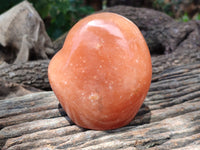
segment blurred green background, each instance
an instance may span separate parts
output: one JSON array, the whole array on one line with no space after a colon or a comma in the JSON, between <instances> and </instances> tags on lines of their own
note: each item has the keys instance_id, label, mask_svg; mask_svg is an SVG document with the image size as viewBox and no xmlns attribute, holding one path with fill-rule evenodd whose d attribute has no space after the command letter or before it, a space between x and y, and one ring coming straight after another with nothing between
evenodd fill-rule
<instances>
[{"instance_id":1,"label":"blurred green background","mask_svg":"<svg viewBox=\"0 0 200 150\"><path fill-rule=\"evenodd\" d=\"M27 0L32 3L44 21L47 31L50 37L54 40L70 29L76 22L85 16L99 10L104 9L111 6L118 5L125 5L137 7L143 7L155 9L166 13L172 17L180 21L186 22L192 19L195 20L200 20L200 0ZM23 0L0 0L0 14L4 12L10 8Z\"/></svg>"}]
</instances>

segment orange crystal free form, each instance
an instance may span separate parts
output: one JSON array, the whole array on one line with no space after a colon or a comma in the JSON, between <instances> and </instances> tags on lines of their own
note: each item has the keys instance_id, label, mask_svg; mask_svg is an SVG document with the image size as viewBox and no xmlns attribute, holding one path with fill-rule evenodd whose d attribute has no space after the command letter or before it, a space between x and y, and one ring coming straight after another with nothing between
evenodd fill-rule
<instances>
[{"instance_id":1,"label":"orange crystal free form","mask_svg":"<svg viewBox=\"0 0 200 150\"><path fill-rule=\"evenodd\" d=\"M75 124L88 129L105 130L118 128L128 124L136 115L146 96L150 86L152 74L152 69L150 53L142 34L134 23L122 16L112 13L100 13L91 15L81 20L76 24L73 27L68 34L63 47L52 59L49 65L48 72L49 79L52 89L66 112Z\"/></svg>"}]
</instances>

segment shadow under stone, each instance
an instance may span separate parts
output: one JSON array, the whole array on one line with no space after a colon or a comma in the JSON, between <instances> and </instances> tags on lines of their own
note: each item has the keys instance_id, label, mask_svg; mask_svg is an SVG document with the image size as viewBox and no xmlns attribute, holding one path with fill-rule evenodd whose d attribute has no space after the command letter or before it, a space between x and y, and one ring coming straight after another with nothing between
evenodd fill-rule
<instances>
[{"instance_id":1,"label":"shadow under stone","mask_svg":"<svg viewBox=\"0 0 200 150\"><path fill-rule=\"evenodd\" d=\"M71 125L75 125L75 124L69 117L66 113L64 109L62 107L60 103L58 105L58 109L61 116L65 117L65 118L70 124Z\"/></svg>"},{"instance_id":2,"label":"shadow under stone","mask_svg":"<svg viewBox=\"0 0 200 150\"><path fill-rule=\"evenodd\" d=\"M140 125L147 124L150 122L151 117L151 113L149 107L145 104L143 104L139 110L137 114L131 122L127 125L123 127L116 129L103 131L109 133L119 132L130 129L129 127L132 126L136 126ZM59 102L58 107L59 111L61 115L61 116L65 117L65 119L69 121L70 125L75 125L75 123L71 120L62 107L60 103ZM89 130L91 129L87 129L83 128L83 130ZM80 128L82 128L81 126Z\"/></svg>"}]
</instances>

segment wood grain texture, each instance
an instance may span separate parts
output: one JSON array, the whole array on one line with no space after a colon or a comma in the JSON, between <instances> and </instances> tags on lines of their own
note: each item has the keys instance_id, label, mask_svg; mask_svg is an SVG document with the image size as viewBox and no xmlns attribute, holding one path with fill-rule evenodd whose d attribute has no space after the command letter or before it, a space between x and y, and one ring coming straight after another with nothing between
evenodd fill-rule
<instances>
[{"instance_id":1,"label":"wood grain texture","mask_svg":"<svg viewBox=\"0 0 200 150\"><path fill-rule=\"evenodd\" d=\"M68 117L60 106L53 92L40 92L27 95L21 97L17 97L0 101L0 144L2 149L6 149L13 150L18 149L22 150L31 149L83 149L87 150L96 149L128 149L156 149L160 150L165 149L200 149L200 74L200 63L193 63L191 64L172 67L153 77L151 87L143 105L134 120L127 126L114 130L104 131L86 130L75 125Z\"/></svg>"}]
</instances>

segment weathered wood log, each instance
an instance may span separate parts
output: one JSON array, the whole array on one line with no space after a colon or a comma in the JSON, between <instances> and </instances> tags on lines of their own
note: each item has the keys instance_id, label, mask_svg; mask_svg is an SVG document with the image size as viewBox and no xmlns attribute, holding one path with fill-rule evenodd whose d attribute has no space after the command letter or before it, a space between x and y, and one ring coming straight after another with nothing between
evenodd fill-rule
<instances>
[{"instance_id":1,"label":"weathered wood log","mask_svg":"<svg viewBox=\"0 0 200 150\"><path fill-rule=\"evenodd\" d=\"M54 54L54 50L52 48L52 43L47 33L46 32L44 24L38 13L28 1L24 1L13 7L4 13L0 15L0 49L4 46L3 50L0 50L0 58L9 63L17 63L26 62L29 60L44 59L48 59L48 56L50 56Z\"/></svg>"},{"instance_id":2,"label":"weathered wood log","mask_svg":"<svg viewBox=\"0 0 200 150\"><path fill-rule=\"evenodd\" d=\"M41 60L39 61L35 61L23 63L17 64L12 64L5 66L0 69L0 78L5 81L8 82L12 82L20 84L28 85L36 88L43 89L50 89L49 83L48 80L47 70L49 62L49 60Z\"/></svg>"},{"instance_id":3,"label":"weathered wood log","mask_svg":"<svg viewBox=\"0 0 200 150\"><path fill-rule=\"evenodd\" d=\"M22 96L30 93L37 92L41 92L42 90L34 88L34 87L25 86L20 84L10 82L6 81L0 79L0 100L7 98L17 97L18 96Z\"/></svg>"},{"instance_id":4,"label":"weathered wood log","mask_svg":"<svg viewBox=\"0 0 200 150\"><path fill-rule=\"evenodd\" d=\"M104 10L105 11L117 13L126 17L132 21L139 27L143 34L152 53L161 53L163 52L168 53L171 51L175 51L178 49L182 49L187 47L188 51L190 49L197 49L198 46L199 48L199 43L195 41L200 39L200 21L193 21L186 23L184 23L178 22L173 19L165 14L161 12L150 9L144 8L137 8L125 6L114 6L116 7L111 7ZM188 46L186 43L186 41L190 43Z\"/></svg>"},{"instance_id":5,"label":"weathered wood log","mask_svg":"<svg viewBox=\"0 0 200 150\"><path fill-rule=\"evenodd\" d=\"M147 97L137 116L133 119L129 125L115 130L103 131L87 130L74 125L72 121L68 117L60 106L53 92L40 92L19 97L17 97L0 101L0 148L12 150L18 149L22 150L31 149L40 149L44 148L49 149L110 149L155 149L200 149L200 93L200 63L192 63L166 69L161 73L153 77L151 87Z\"/></svg>"}]
</instances>

